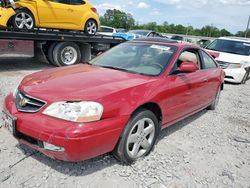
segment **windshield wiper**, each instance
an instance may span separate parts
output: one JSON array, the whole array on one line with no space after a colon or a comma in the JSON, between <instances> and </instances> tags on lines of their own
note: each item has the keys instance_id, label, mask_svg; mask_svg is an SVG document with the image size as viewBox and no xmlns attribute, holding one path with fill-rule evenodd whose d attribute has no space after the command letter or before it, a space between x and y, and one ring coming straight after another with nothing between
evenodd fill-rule
<instances>
[{"instance_id":1,"label":"windshield wiper","mask_svg":"<svg viewBox=\"0 0 250 188\"><path fill-rule=\"evenodd\" d=\"M98 65L96 65L104 68L107 68L115 70L125 71L126 72L131 72L129 70L117 67L112 66Z\"/></svg>"}]
</instances>

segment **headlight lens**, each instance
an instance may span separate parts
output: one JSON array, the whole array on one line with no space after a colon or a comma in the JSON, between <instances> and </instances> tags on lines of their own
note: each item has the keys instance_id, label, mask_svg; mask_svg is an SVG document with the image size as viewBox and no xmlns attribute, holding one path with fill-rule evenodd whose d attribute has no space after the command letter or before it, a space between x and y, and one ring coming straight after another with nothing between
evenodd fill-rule
<instances>
[{"instance_id":1,"label":"headlight lens","mask_svg":"<svg viewBox=\"0 0 250 188\"><path fill-rule=\"evenodd\" d=\"M242 64L238 63L239 64L234 63L236 64L229 64L228 68L231 69L241 68L242 66Z\"/></svg>"},{"instance_id":2,"label":"headlight lens","mask_svg":"<svg viewBox=\"0 0 250 188\"><path fill-rule=\"evenodd\" d=\"M96 102L90 102L86 101L78 102L69 102L64 101L60 102L56 102L52 104L43 111L43 114L61 119L62 119L74 122L91 122L100 120L103 112L103 106L100 104Z\"/></svg>"}]
</instances>

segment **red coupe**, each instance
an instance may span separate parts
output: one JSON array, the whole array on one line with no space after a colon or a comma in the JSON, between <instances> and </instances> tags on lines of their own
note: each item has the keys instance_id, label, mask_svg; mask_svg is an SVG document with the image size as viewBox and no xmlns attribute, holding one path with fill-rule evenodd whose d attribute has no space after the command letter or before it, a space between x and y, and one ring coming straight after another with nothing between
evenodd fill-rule
<instances>
[{"instance_id":1,"label":"red coupe","mask_svg":"<svg viewBox=\"0 0 250 188\"><path fill-rule=\"evenodd\" d=\"M88 64L84 64L47 70L26 76L16 90L6 97L3 108L5 124L17 140L51 157L67 161L77 161L84 160L112 151L115 157L125 163L129 164L150 153L161 130L170 125L205 108L215 110L223 85L224 73L213 58L201 48L187 44L177 43L168 39L146 38L124 43L115 47L94 59Z\"/></svg>"}]
</instances>

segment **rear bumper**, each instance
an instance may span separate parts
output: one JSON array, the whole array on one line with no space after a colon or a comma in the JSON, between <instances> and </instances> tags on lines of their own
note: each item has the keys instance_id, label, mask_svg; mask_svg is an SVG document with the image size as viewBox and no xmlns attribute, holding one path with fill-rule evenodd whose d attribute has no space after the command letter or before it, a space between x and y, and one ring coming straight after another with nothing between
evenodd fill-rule
<instances>
[{"instance_id":1,"label":"rear bumper","mask_svg":"<svg viewBox=\"0 0 250 188\"><path fill-rule=\"evenodd\" d=\"M19 142L23 143L36 150L37 150L50 157L66 161L80 161L89 159L108 152L112 151L117 143L121 133L128 120L129 116L123 116L112 118L90 123L74 123L50 117L37 112L38 113L26 113L18 112L16 108L13 96L10 95L6 97L3 108L6 111L11 115L17 118L16 125L16 132L15 136ZM64 151L53 151L46 149L42 146L44 142L63 148L64 148Z\"/></svg>"},{"instance_id":2,"label":"rear bumper","mask_svg":"<svg viewBox=\"0 0 250 188\"><path fill-rule=\"evenodd\" d=\"M11 8L0 8L0 26L3 27L7 27L7 24L10 18L14 15L15 15L15 11Z\"/></svg>"},{"instance_id":3,"label":"rear bumper","mask_svg":"<svg viewBox=\"0 0 250 188\"><path fill-rule=\"evenodd\" d=\"M246 72L247 71L243 68L240 68L236 69L222 69L224 70L226 75L224 80L227 82L236 83L241 83L242 80Z\"/></svg>"}]
</instances>

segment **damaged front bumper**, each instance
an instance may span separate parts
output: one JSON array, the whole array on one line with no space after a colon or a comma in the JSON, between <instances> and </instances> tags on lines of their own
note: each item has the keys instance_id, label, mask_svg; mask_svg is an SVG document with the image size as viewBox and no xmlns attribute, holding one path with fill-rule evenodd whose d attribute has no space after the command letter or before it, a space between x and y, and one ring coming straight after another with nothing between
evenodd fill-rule
<instances>
[{"instance_id":1,"label":"damaged front bumper","mask_svg":"<svg viewBox=\"0 0 250 188\"><path fill-rule=\"evenodd\" d=\"M89 123L74 123L44 115L41 113L28 113L18 112L16 108L14 97L10 94L6 98L4 102L3 109L16 118L15 127L15 138L17 138L19 142L29 146L30 147L41 152L49 157L67 161L80 161L92 158L105 153L112 151L117 143L123 129L129 118L128 116L122 116L114 118L110 118L95 122Z\"/></svg>"}]
</instances>

